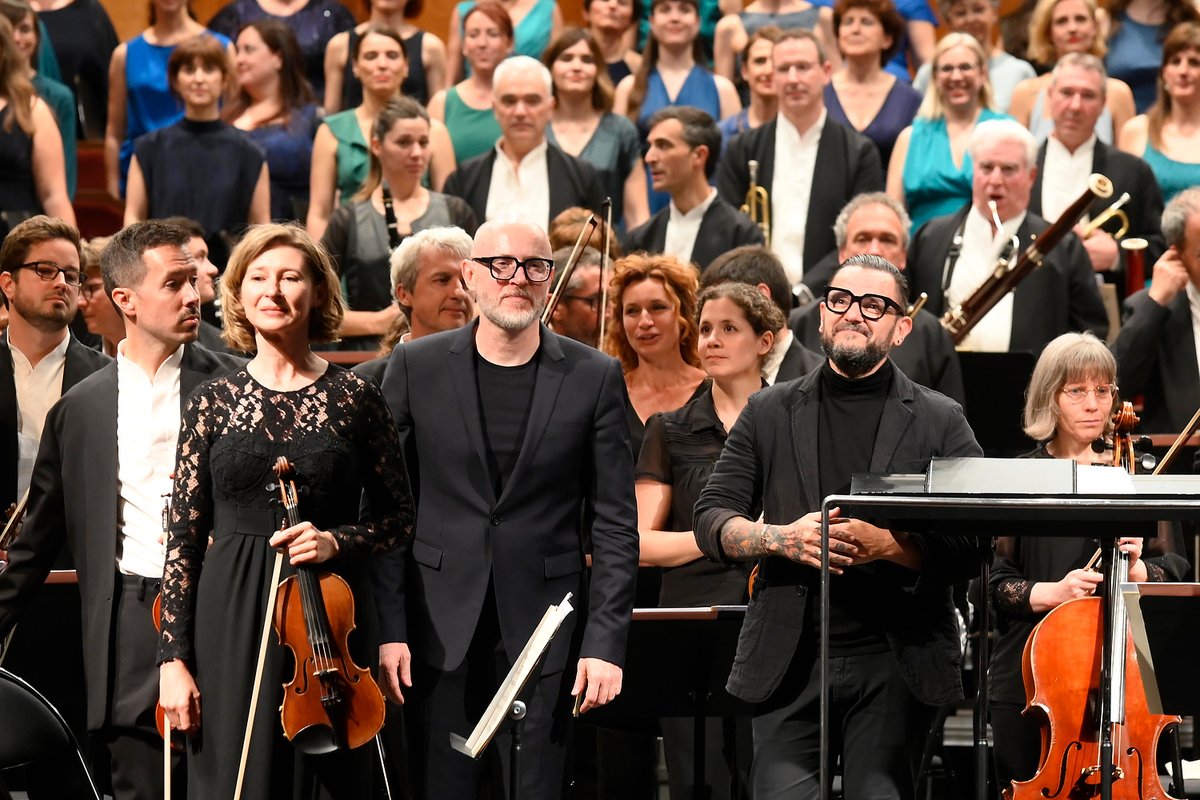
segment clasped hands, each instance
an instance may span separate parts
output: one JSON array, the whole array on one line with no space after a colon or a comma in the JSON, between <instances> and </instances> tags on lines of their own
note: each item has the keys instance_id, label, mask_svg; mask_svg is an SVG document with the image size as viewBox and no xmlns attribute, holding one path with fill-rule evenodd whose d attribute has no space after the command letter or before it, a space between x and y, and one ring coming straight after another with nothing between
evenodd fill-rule
<instances>
[{"instance_id":1,"label":"clasped hands","mask_svg":"<svg viewBox=\"0 0 1200 800\"><path fill-rule=\"evenodd\" d=\"M897 534L864 521L840 516L840 508L830 509L829 539L830 571L834 574L842 574L844 568L879 560L890 560L911 566ZM763 542L767 555L773 555L818 568L821 566L821 512L812 512L787 525L766 525Z\"/></svg>"}]
</instances>

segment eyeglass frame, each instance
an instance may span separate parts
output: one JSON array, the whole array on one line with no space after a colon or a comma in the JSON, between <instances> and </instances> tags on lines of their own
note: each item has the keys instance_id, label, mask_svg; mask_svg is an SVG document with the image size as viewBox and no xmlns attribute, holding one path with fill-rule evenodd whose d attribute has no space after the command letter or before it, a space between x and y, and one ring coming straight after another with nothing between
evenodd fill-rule
<instances>
[{"instance_id":1,"label":"eyeglass frame","mask_svg":"<svg viewBox=\"0 0 1200 800\"><path fill-rule=\"evenodd\" d=\"M586 303L593 312L599 309L600 298L599 294L589 296L585 296L570 294L564 294L561 299L568 300L572 300Z\"/></svg>"},{"instance_id":2,"label":"eyeglass frame","mask_svg":"<svg viewBox=\"0 0 1200 800\"><path fill-rule=\"evenodd\" d=\"M79 268L65 267L59 266L55 261L39 260L21 264L12 270L31 269L42 280L49 283L54 282L61 273L66 285L79 289L84 281L83 271ZM49 267L55 270L54 274L49 276L42 274L41 268ZM68 274L73 274L77 277L77 281L73 282L68 278Z\"/></svg>"},{"instance_id":3,"label":"eyeglass frame","mask_svg":"<svg viewBox=\"0 0 1200 800\"><path fill-rule=\"evenodd\" d=\"M531 257L523 260L512 256L503 255L499 256L473 257L470 261L486 266L493 279L509 281L515 278L518 269L523 270L527 281L531 283L543 283L549 280L553 272L555 265L554 259L539 257ZM535 278L530 275L527 265L531 262L548 264L546 276L542 278ZM495 260L510 260L514 261L514 265L510 274L505 275L497 274L497 269L494 265Z\"/></svg>"},{"instance_id":4,"label":"eyeglass frame","mask_svg":"<svg viewBox=\"0 0 1200 800\"><path fill-rule=\"evenodd\" d=\"M898 316L903 316L906 310L896 301L885 295L870 293L866 293L862 295L856 295L848 290L830 285L826 285L821 302L829 312L838 316L844 316L856 302L864 320L875 322L884 318L887 314L889 309L895 309ZM838 311L829 306L828 296L831 291L842 292L850 297L850 302L844 310ZM868 298L875 298L884 301L884 311L877 316L870 316L860 302Z\"/></svg>"},{"instance_id":5,"label":"eyeglass frame","mask_svg":"<svg viewBox=\"0 0 1200 800\"><path fill-rule=\"evenodd\" d=\"M1068 401L1074 404L1079 404L1084 402L1089 394L1094 395L1099 403L1105 400L1115 400L1119 392L1119 387L1114 383L1106 383L1096 385L1085 389L1079 386L1071 387L1074 389L1083 392L1077 397L1073 396L1066 386L1060 387L1057 392L1067 397ZM1097 393L1100 388L1106 388L1110 391L1108 398L1103 398Z\"/></svg>"}]
</instances>

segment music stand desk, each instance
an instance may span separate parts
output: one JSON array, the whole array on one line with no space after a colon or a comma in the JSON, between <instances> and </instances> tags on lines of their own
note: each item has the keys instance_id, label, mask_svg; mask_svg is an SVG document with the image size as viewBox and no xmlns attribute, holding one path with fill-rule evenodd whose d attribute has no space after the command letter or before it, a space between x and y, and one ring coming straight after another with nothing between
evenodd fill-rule
<instances>
[{"instance_id":1,"label":"music stand desk","mask_svg":"<svg viewBox=\"0 0 1200 800\"><path fill-rule=\"evenodd\" d=\"M1149 491L1154 484L1135 481L1135 487L1144 487L1139 493L1114 496L1020 496L897 494L829 495L822 504L822 555L820 597L821 706L820 711L821 800L829 799L829 711L828 686L829 572L828 543L830 510L838 507L842 515L872 521L893 529L986 537L1009 535L1121 537L1131 535L1152 536L1159 520L1200 519L1200 495L1183 496ZM986 686L982 686L976 705L976 799L986 799L987 736L980 734L986 724ZM923 475L891 475L893 491L920 492L925 484ZM987 620L990 606L986 579L981 590L981 618ZM987 671L986 637L981 636L980 673L981 680ZM886 491L886 481L881 481L879 491ZM1165 487L1160 478L1152 479ZM990 559L984 558L985 571Z\"/></svg>"}]
</instances>

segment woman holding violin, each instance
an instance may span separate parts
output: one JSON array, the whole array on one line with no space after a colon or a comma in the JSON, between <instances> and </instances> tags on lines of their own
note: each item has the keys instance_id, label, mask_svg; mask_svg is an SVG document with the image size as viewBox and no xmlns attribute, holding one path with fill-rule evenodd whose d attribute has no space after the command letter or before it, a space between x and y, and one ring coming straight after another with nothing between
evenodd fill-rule
<instances>
[{"instance_id":1,"label":"woman holding violin","mask_svg":"<svg viewBox=\"0 0 1200 800\"><path fill-rule=\"evenodd\" d=\"M1104 592L1102 572L1089 568L1100 543L1091 537L1000 537L990 583L997 628L996 644L992 662L990 698L997 782L1000 787L1031 779L1040 765L1043 715L1022 713L1028 701L1021 668L1024 650L1033 629L1050 611L1071 600ZM1081 464L1112 463L1092 447L1111 433L1116 390L1116 362L1106 345L1090 333L1067 333L1053 340L1043 351L1034 370L1026 396L1024 430L1039 446L1024 457L1071 459ZM1141 538L1122 538L1119 548L1129 556L1129 579L1134 582L1182 580L1189 566L1177 552L1171 537L1159 537L1144 543Z\"/></svg>"},{"instance_id":2,"label":"woman holding violin","mask_svg":"<svg viewBox=\"0 0 1200 800\"><path fill-rule=\"evenodd\" d=\"M388 550L412 533L414 507L395 425L376 386L314 355L309 344L334 338L346 310L329 256L300 226L267 224L252 229L234 250L221 284L225 341L236 350L255 354L243 369L199 387L183 413L162 598L160 701L173 728L188 734L188 794L194 797L233 798L245 736L250 737L242 798L282 798L319 784L329 797L370 797L371 747L317 756L302 754L281 736L281 681L292 674L272 633L252 722L248 723L264 617L270 590L276 550L287 556L284 574L326 563L347 574L351 557ZM293 465L301 491L298 506L304 522L282 528L274 466L282 455ZM325 601L331 628L340 614L327 591ZM359 498L365 489L372 515L360 519ZM333 639L343 641L349 630L333 630ZM296 641L283 642L298 653ZM284 705L296 700L289 690Z\"/></svg>"}]
</instances>

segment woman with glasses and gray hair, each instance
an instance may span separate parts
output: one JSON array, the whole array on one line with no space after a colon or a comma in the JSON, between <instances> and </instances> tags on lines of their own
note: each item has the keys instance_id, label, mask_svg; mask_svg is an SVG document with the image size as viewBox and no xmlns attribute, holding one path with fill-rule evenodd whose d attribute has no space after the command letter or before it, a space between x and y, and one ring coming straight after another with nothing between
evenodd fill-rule
<instances>
[{"instance_id":1,"label":"woman with glasses and gray hair","mask_svg":"<svg viewBox=\"0 0 1200 800\"><path fill-rule=\"evenodd\" d=\"M1027 701L1022 672L1024 644L1036 625L1049 611L1070 600L1103 592L1101 572L1087 568L1098 545L1094 538L1047 536L1043 537L999 537L993 565L990 586L997 628L996 645L992 660L990 696L996 774L999 787L1032 778L1040 761L1042 717L1035 713L1023 714ZM1024 457L1071 459L1083 465L1108 461L1093 449L1093 444L1111 433L1112 411L1117 402L1116 362L1105 343L1090 333L1066 333L1047 344L1036 365L1026 395L1024 430L1039 445ZM1120 548L1130 555L1130 581L1180 581L1189 569L1173 534L1151 539L1123 538Z\"/></svg>"}]
</instances>

